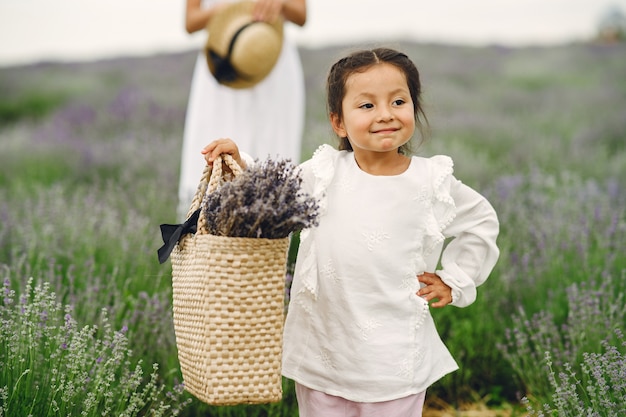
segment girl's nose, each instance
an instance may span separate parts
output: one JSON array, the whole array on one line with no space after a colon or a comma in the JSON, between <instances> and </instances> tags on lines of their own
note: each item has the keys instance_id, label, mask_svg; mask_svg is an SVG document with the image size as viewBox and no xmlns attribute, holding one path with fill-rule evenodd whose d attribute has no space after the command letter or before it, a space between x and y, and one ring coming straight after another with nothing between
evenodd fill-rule
<instances>
[{"instance_id":1,"label":"girl's nose","mask_svg":"<svg viewBox=\"0 0 626 417\"><path fill-rule=\"evenodd\" d=\"M393 113L391 109L387 106L380 106L379 109L378 115L378 119L381 121L385 121L392 120L393 118Z\"/></svg>"}]
</instances>

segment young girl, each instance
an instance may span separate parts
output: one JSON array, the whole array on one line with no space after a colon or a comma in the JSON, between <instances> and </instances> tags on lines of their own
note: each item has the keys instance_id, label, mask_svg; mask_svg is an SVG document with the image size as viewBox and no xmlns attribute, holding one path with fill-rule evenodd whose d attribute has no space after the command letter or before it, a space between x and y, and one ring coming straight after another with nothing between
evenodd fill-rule
<instances>
[{"instance_id":1,"label":"young girl","mask_svg":"<svg viewBox=\"0 0 626 417\"><path fill-rule=\"evenodd\" d=\"M499 227L496 213L486 199L453 176L453 161L447 156L421 157L408 155L408 146L416 128L426 124L420 99L421 88L418 70L406 55L395 50L381 48L353 53L333 65L328 76L327 89L330 124L340 139L339 150L324 144L301 166L305 190L319 199L320 208L319 227L302 231L284 336L283 375L294 380L301 417L370 416L421 417L426 388L458 367L436 330L428 307L467 306L476 299L476 287L486 280L499 255L496 243ZM230 153L243 166L242 154L230 139L219 139L202 150L209 165L219 153ZM442 253L443 240L453 238Z\"/></svg>"}]
</instances>

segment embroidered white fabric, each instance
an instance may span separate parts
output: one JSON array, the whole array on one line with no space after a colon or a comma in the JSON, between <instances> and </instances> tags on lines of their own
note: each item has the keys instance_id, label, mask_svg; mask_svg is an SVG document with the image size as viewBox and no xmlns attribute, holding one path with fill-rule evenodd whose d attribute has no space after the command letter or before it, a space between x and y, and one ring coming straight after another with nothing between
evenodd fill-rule
<instances>
[{"instance_id":1,"label":"embroidered white fabric","mask_svg":"<svg viewBox=\"0 0 626 417\"><path fill-rule=\"evenodd\" d=\"M408 170L397 176L373 176L359 169L352 152L338 151L327 145L322 145L310 160L301 165L304 189L319 199L321 210L319 226L302 232L295 274L291 291L291 303L285 326L283 361L283 374L310 388L358 402L386 401L421 392L444 375L457 369L457 365L438 335L426 301L414 293L420 288L416 276L426 271L435 272L445 237L457 236L447 247L442 259L443 269L437 272L453 290L454 303L460 306L468 304L475 298L476 286L484 282L499 256L495 241L498 231L497 217L489 204L482 196L453 177L453 162L448 156L413 157Z\"/></svg>"}]
</instances>

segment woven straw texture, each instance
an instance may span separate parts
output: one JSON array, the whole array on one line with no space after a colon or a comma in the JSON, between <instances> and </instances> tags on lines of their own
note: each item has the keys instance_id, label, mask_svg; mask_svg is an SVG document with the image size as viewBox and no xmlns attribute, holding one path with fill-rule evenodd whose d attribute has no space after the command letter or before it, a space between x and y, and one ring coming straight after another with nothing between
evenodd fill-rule
<instances>
[{"instance_id":1,"label":"woven straw texture","mask_svg":"<svg viewBox=\"0 0 626 417\"><path fill-rule=\"evenodd\" d=\"M173 316L179 360L186 390L202 401L214 405L257 404L280 401L282 397L282 384L281 371L286 263L289 238L275 239L240 238L206 234L206 220L202 214L198 221L198 233L186 235L171 253L173 276ZM215 190L222 178L222 162L215 160L213 172L206 168L191 207L190 214L199 207L204 194ZM223 159L237 176L241 169L227 154Z\"/></svg>"}]
</instances>

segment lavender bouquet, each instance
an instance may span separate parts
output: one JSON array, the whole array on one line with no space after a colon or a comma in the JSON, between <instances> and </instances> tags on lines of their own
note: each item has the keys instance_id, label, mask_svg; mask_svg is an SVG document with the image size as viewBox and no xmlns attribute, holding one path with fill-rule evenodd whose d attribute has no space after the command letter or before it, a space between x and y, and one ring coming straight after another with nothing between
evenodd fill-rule
<instances>
[{"instance_id":1,"label":"lavender bouquet","mask_svg":"<svg viewBox=\"0 0 626 417\"><path fill-rule=\"evenodd\" d=\"M257 162L230 181L224 182L213 192L205 196L202 205L207 222L208 233L221 236L276 239L288 237L290 233L306 228L316 226L319 206L316 200L301 189L302 178L300 176L299 168L288 160L283 159L275 160L269 158L263 162Z\"/></svg>"}]
</instances>

